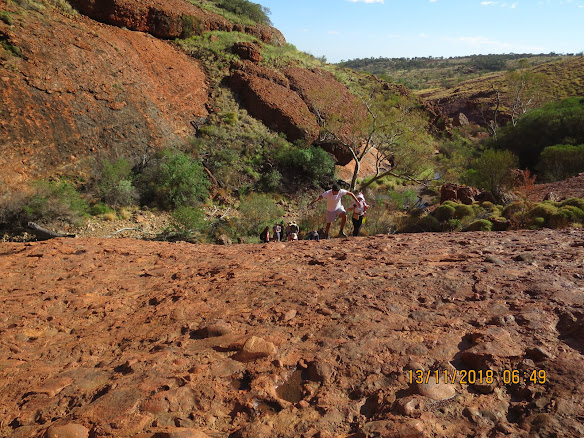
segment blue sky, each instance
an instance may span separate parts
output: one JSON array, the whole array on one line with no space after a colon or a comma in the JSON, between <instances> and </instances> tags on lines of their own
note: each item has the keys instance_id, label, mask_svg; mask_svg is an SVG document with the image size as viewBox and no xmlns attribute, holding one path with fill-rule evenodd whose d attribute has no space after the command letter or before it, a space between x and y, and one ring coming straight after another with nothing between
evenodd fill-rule
<instances>
[{"instance_id":1,"label":"blue sky","mask_svg":"<svg viewBox=\"0 0 584 438\"><path fill-rule=\"evenodd\" d=\"M316 56L325 56L329 62L368 57L464 56L474 54L507 53L578 53L584 51L584 0L511 0L507 1L491 0L253 0L271 10L270 18L276 28L282 31L288 42L295 45L298 49Z\"/></svg>"}]
</instances>

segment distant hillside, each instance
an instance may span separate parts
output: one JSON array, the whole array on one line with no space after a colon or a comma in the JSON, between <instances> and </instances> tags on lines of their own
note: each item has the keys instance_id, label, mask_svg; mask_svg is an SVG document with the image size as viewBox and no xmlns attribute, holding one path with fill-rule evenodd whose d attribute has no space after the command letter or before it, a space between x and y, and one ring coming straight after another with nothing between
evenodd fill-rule
<instances>
[{"instance_id":1,"label":"distant hillside","mask_svg":"<svg viewBox=\"0 0 584 438\"><path fill-rule=\"evenodd\" d=\"M438 57L390 58L367 58L350 60L340 63L341 66L364 72L368 72L380 76L389 81L400 83L414 90L439 87L450 88L466 80L479 78L485 75L517 68L521 60L527 60L531 66L536 66L561 59L570 58L575 55L560 55L553 53L547 54L513 54L491 55L475 55L464 57L452 57L448 58Z\"/></svg>"},{"instance_id":2,"label":"distant hillside","mask_svg":"<svg viewBox=\"0 0 584 438\"><path fill-rule=\"evenodd\" d=\"M497 72L459 83L456 87L439 87L418 91L419 96L426 102L440 108L449 118L454 119L462 112L471 123L482 125L484 121L481 116L481 108L492 108L495 103L496 89L501 93L503 104L500 110L501 116L500 123L509 118L508 109L504 103L508 94L506 78L506 72ZM575 96L584 96L584 56L579 56L565 57L529 68L529 71L536 74L541 74L543 78L542 91L547 101Z\"/></svg>"}]
</instances>

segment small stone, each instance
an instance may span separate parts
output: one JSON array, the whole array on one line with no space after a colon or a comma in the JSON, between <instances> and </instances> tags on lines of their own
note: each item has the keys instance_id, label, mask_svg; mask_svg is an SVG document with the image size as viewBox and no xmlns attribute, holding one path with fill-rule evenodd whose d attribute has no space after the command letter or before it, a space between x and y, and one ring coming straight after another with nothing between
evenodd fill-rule
<instances>
[{"instance_id":1,"label":"small stone","mask_svg":"<svg viewBox=\"0 0 584 438\"><path fill-rule=\"evenodd\" d=\"M412 417L416 417L420 415L424 409L424 404L423 400L418 397L414 396L407 397L397 400L395 406L397 411L401 414L405 416Z\"/></svg>"},{"instance_id":2,"label":"small stone","mask_svg":"<svg viewBox=\"0 0 584 438\"><path fill-rule=\"evenodd\" d=\"M303 409L308 407L310 406L309 402L305 400L300 400L302 401L298 402L298 407L303 408Z\"/></svg>"},{"instance_id":3,"label":"small stone","mask_svg":"<svg viewBox=\"0 0 584 438\"><path fill-rule=\"evenodd\" d=\"M474 389L478 392L482 394L490 394L494 392L496 385L495 383L489 384L477 384L479 383L472 385Z\"/></svg>"},{"instance_id":4,"label":"small stone","mask_svg":"<svg viewBox=\"0 0 584 438\"><path fill-rule=\"evenodd\" d=\"M83 426L78 424L71 423L66 425L58 426L52 426L48 429L47 434L47 438L89 438L89 430Z\"/></svg>"},{"instance_id":5,"label":"small stone","mask_svg":"<svg viewBox=\"0 0 584 438\"><path fill-rule=\"evenodd\" d=\"M481 414L477 408L473 407L465 407L463 411L463 415L470 419L475 424L479 422L482 417Z\"/></svg>"},{"instance_id":6,"label":"small stone","mask_svg":"<svg viewBox=\"0 0 584 438\"><path fill-rule=\"evenodd\" d=\"M254 336L252 336L245 342L242 349L231 358L243 362L252 361L260 358L267 357L276 353L277 350L274 344L261 338Z\"/></svg>"},{"instance_id":7,"label":"small stone","mask_svg":"<svg viewBox=\"0 0 584 438\"><path fill-rule=\"evenodd\" d=\"M508 325L515 324L515 319L513 315L497 315L499 316L494 316L489 322L490 325L496 325L501 327L504 326Z\"/></svg>"},{"instance_id":8,"label":"small stone","mask_svg":"<svg viewBox=\"0 0 584 438\"><path fill-rule=\"evenodd\" d=\"M499 266L504 266L505 264L502 260L493 256L488 256L485 258L485 262L491 263L496 265Z\"/></svg>"},{"instance_id":9,"label":"small stone","mask_svg":"<svg viewBox=\"0 0 584 438\"><path fill-rule=\"evenodd\" d=\"M437 401L450 399L455 396L456 392L455 387L451 384L444 382L442 375L438 382L434 379L430 378L427 383L417 384L417 390L419 394Z\"/></svg>"},{"instance_id":10,"label":"small stone","mask_svg":"<svg viewBox=\"0 0 584 438\"><path fill-rule=\"evenodd\" d=\"M286 322L290 321L292 319L297 316L297 312L295 309L291 309L283 316L283 320Z\"/></svg>"},{"instance_id":11,"label":"small stone","mask_svg":"<svg viewBox=\"0 0 584 438\"><path fill-rule=\"evenodd\" d=\"M70 378L60 378L47 382L41 387L34 392L42 394L47 394L50 398L54 397L60 393L64 389L72 384L74 381Z\"/></svg>"},{"instance_id":12,"label":"small stone","mask_svg":"<svg viewBox=\"0 0 584 438\"><path fill-rule=\"evenodd\" d=\"M526 350L526 356L536 362L540 362L553 358L553 355L543 348L538 346L539 347L530 348Z\"/></svg>"}]
</instances>

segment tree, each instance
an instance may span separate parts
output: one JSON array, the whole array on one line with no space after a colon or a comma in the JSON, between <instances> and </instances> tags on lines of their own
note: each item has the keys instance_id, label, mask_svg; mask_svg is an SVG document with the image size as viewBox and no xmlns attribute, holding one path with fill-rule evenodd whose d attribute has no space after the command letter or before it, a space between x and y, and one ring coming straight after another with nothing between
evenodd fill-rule
<instances>
[{"instance_id":1,"label":"tree","mask_svg":"<svg viewBox=\"0 0 584 438\"><path fill-rule=\"evenodd\" d=\"M486 149L481 156L474 161L471 176L471 183L480 188L490 191L495 197L500 198L505 188L512 184L513 180L513 175L512 171L518 167L518 159L514 154L506 150L502 150Z\"/></svg>"},{"instance_id":2,"label":"tree","mask_svg":"<svg viewBox=\"0 0 584 438\"><path fill-rule=\"evenodd\" d=\"M530 65L528 61L524 59L520 61L520 69L508 72L506 76L506 80L508 89L507 97L511 115L512 126L516 126L518 118L532 109L540 105L544 102L545 98L543 91L543 85L545 81L545 75L527 69Z\"/></svg>"},{"instance_id":3,"label":"tree","mask_svg":"<svg viewBox=\"0 0 584 438\"><path fill-rule=\"evenodd\" d=\"M388 85L380 81L361 86L358 92L359 96L342 99L333 88L323 88L309 93L309 100L321 128L319 142L324 143L336 143L342 145L350 154L355 165L350 185L351 190L355 189L363 159L371 152L376 150L377 171L375 180L393 172L399 166L404 175L414 176L419 167L414 164L425 162L421 157L431 155L433 150L430 145L429 137L425 132L425 121L413 102L406 97L392 93ZM414 154L418 159L410 159Z\"/></svg>"}]
</instances>

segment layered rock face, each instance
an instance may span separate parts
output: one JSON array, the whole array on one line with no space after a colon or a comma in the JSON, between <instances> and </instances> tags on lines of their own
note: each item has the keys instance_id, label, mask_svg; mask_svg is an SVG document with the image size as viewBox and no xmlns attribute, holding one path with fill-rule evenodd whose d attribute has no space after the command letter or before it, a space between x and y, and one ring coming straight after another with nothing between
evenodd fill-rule
<instances>
[{"instance_id":1,"label":"layered rock face","mask_svg":"<svg viewBox=\"0 0 584 438\"><path fill-rule=\"evenodd\" d=\"M285 43L285 38L277 29L263 25L247 26L235 24L216 14L203 10L187 1L179 0L72 0L71 3L82 13L98 21L129 29L148 33L159 38L168 39L178 38L190 34L200 34L214 30L230 32L237 31L250 34L265 42L280 45Z\"/></svg>"},{"instance_id":2,"label":"layered rock face","mask_svg":"<svg viewBox=\"0 0 584 438\"><path fill-rule=\"evenodd\" d=\"M45 243L2 243L0 265L0 436L9 438L230 437L348 437L583 436L584 320L584 230L570 229L493 233L464 233L385 236L223 247L117 239L54 239Z\"/></svg>"},{"instance_id":3,"label":"layered rock face","mask_svg":"<svg viewBox=\"0 0 584 438\"><path fill-rule=\"evenodd\" d=\"M90 160L101 153L111 155L140 156L157 148L179 145L196 132L190 122L207 114L208 91L205 74L197 62L169 44L148 35L97 23L83 17L71 18L49 14L43 18L30 15L25 23L8 26L0 21L0 31L8 42L20 48L22 56L9 58L0 68L0 165L4 170L1 177L6 184L13 185L28 179L58 174L81 175L91 167Z\"/></svg>"}]
</instances>

